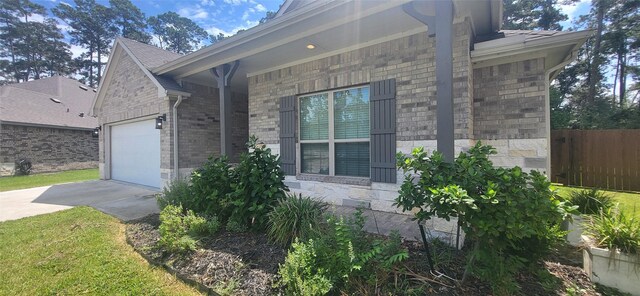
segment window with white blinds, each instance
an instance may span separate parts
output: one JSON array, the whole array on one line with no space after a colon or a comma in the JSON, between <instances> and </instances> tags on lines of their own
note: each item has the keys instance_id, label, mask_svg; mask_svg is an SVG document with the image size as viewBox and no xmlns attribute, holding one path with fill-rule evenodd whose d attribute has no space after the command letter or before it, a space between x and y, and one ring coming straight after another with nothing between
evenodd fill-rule
<instances>
[{"instance_id":1,"label":"window with white blinds","mask_svg":"<svg viewBox=\"0 0 640 296\"><path fill-rule=\"evenodd\" d=\"M365 86L338 90L299 97L300 114L299 119L301 172L305 173L341 176L370 177L370 149L369 144L370 122L369 87Z\"/></svg>"}]
</instances>

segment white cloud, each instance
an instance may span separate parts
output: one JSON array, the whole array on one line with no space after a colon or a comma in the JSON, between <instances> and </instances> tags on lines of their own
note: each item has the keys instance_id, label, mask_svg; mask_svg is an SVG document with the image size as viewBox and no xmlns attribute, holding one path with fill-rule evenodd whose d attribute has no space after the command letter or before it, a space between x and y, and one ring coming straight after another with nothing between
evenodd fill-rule
<instances>
[{"instance_id":1,"label":"white cloud","mask_svg":"<svg viewBox=\"0 0 640 296\"><path fill-rule=\"evenodd\" d=\"M241 17L243 21L247 21L249 17L249 11L245 11L242 16L243 17Z\"/></svg>"},{"instance_id":2,"label":"white cloud","mask_svg":"<svg viewBox=\"0 0 640 296\"><path fill-rule=\"evenodd\" d=\"M258 12L265 12L267 11L266 7L261 4L257 4L255 7L255 10Z\"/></svg>"},{"instance_id":3,"label":"white cloud","mask_svg":"<svg viewBox=\"0 0 640 296\"><path fill-rule=\"evenodd\" d=\"M224 0L225 3L233 5L239 5L243 3L245 3L248 1L246 0Z\"/></svg>"},{"instance_id":4,"label":"white cloud","mask_svg":"<svg viewBox=\"0 0 640 296\"><path fill-rule=\"evenodd\" d=\"M38 14L34 14L28 17L29 21L37 22L42 23L44 22L45 18L43 15Z\"/></svg>"},{"instance_id":5,"label":"white cloud","mask_svg":"<svg viewBox=\"0 0 640 296\"><path fill-rule=\"evenodd\" d=\"M567 5L560 5L560 9L561 11L569 16L569 20L572 20L578 17L580 15L576 15L576 13L579 9L580 8L585 5L590 5L590 0L581 0L576 3Z\"/></svg>"},{"instance_id":6,"label":"white cloud","mask_svg":"<svg viewBox=\"0 0 640 296\"><path fill-rule=\"evenodd\" d=\"M214 26L204 30L211 35L217 36L217 35L221 33L225 36L229 36L234 34L238 31L231 31L231 32L223 30L217 27Z\"/></svg>"},{"instance_id":7,"label":"white cloud","mask_svg":"<svg viewBox=\"0 0 640 296\"><path fill-rule=\"evenodd\" d=\"M184 7L178 10L178 14L184 17L191 19L204 19L208 18L209 15L207 11L201 7L197 6L198 7Z\"/></svg>"},{"instance_id":8,"label":"white cloud","mask_svg":"<svg viewBox=\"0 0 640 296\"><path fill-rule=\"evenodd\" d=\"M76 45L71 45L70 48L71 54L72 52L72 57L74 58L78 57L86 51L83 47Z\"/></svg>"}]
</instances>

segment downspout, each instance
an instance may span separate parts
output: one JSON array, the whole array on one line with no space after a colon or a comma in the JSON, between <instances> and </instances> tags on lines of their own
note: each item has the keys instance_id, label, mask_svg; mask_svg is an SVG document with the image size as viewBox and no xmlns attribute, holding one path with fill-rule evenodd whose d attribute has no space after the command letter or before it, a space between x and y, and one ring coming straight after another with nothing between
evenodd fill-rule
<instances>
[{"instance_id":1,"label":"downspout","mask_svg":"<svg viewBox=\"0 0 640 296\"><path fill-rule=\"evenodd\" d=\"M173 128L174 160L173 164L174 170L174 179L176 180L180 177L179 170L179 166L178 158L179 160L178 139L178 107L181 103L183 99L183 95L178 95L178 98L176 102L173 106L173 117L172 115L173 123Z\"/></svg>"},{"instance_id":2,"label":"downspout","mask_svg":"<svg viewBox=\"0 0 640 296\"><path fill-rule=\"evenodd\" d=\"M551 181L551 137L550 106L550 86L551 74L556 71L563 68L570 63L576 58L577 50L573 49L570 55L566 60L555 66L545 71L545 91L546 103L545 114L547 125L546 129L547 149L547 153L546 168L547 176Z\"/></svg>"}]
</instances>

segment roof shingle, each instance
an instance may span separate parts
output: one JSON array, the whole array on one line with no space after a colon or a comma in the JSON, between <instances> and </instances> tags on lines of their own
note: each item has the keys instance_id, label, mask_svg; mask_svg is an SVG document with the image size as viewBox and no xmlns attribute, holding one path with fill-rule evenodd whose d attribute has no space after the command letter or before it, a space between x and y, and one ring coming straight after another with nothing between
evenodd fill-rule
<instances>
[{"instance_id":1,"label":"roof shingle","mask_svg":"<svg viewBox=\"0 0 640 296\"><path fill-rule=\"evenodd\" d=\"M22 83L0 86L0 121L77 128L96 128L98 119L88 116L95 94L92 89L75 80L61 76L60 75Z\"/></svg>"}]
</instances>

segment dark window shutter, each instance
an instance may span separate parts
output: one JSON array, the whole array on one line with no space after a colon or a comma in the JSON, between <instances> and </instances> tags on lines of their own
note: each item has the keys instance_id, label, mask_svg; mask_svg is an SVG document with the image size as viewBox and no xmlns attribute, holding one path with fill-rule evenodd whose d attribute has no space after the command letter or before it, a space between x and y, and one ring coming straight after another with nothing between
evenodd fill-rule
<instances>
[{"instance_id":1,"label":"dark window shutter","mask_svg":"<svg viewBox=\"0 0 640 296\"><path fill-rule=\"evenodd\" d=\"M280 98L280 160L282 169L286 175L296 175L296 145L295 138L296 122L295 120L296 116L295 112L296 99L294 95Z\"/></svg>"},{"instance_id":2,"label":"dark window shutter","mask_svg":"<svg viewBox=\"0 0 640 296\"><path fill-rule=\"evenodd\" d=\"M371 182L396 183L397 175L395 154L396 154L396 86L395 79L389 79L387 80L370 82L370 123L371 169Z\"/></svg>"}]
</instances>

